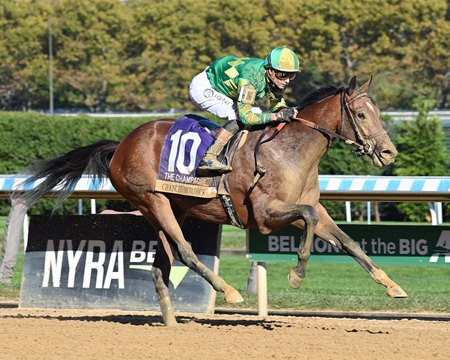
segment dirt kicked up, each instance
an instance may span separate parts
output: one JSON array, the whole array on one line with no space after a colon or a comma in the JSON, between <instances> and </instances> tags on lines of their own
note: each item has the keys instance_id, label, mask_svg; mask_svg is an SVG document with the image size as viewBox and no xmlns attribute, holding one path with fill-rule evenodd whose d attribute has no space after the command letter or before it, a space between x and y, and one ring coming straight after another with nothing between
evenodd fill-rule
<instances>
[{"instance_id":1,"label":"dirt kicked up","mask_svg":"<svg viewBox=\"0 0 450 360\"><path fill-rule=\"evenodd\" d=\"M270 316L265 318L249 315L209 315L177 314L178 326L171 328L162 326L158 313L99 310L53 310L5 308L0 310L1 359L97 359L184 359L316 359L320 360L357 359L448 359L450 354L450 323L445 321L344 319L309 317Z\"/></svg>"}]
</instances>

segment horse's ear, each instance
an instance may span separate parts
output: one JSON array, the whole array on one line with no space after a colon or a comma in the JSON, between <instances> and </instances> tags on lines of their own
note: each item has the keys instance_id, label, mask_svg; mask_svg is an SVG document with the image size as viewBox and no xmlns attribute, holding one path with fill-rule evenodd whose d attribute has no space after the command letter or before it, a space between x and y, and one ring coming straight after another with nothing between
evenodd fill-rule
<instances>
[{"instance_id":1,"label":"horse's ear","mask_svg":"<svg viewBox=\"0 0 450 360\"><path fill-rule=\"evenodd\" d=\"M361 86L361 90L366 93L367 93L371 84L372 80L372 76L370 76L369 80Z\"/></svg>"},{"instance_id":2,"label":"horse's ear","mask_svg":"<svg viewBox=\"0 0 450 360\"><path fill-rule=\"evenodd\" d=\"M357 83L356 76L353 76L350 81L349 84L349 85L346 91L347 95L351 96L355 90L357 85Z\"/></svg>"}]
</instances>

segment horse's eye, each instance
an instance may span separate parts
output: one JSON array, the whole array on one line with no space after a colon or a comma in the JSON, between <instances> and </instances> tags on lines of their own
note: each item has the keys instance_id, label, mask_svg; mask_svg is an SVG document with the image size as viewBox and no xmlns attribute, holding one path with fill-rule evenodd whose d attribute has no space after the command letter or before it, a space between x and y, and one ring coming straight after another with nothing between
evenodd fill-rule
<instances>
[{"instance_id":1,"label":"horse's eye","mask_svg":"<svg viewBox=\"0 0 450 360\"><path fill-rule=\"evenodd\" d=\"M357 115L358 119L362 119L361 120L365 119L365 114L362 112L358 112Z\"/></svg>"}]
</instances>

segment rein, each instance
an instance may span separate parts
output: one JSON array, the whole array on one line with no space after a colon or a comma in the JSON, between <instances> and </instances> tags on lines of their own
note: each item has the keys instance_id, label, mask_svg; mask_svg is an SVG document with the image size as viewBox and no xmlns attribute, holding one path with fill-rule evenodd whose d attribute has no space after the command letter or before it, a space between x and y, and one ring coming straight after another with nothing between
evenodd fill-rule
<instances>
[{"instance_id":1,"label":"rein","mask_svg":"<svg viewBox=\"0 0 450 360\"><path fill-rule=\"evenodd\" d=\"M292 119L302 123L307 126L313 129L323 133L331 137L332 138L337 138L343 141L348 144L350 144L356 146L359 150L362 146L362 145L356 142L337 133L322 127L317 124L305 119L296 117L292 117L294 118Z\"/></svg>"}]
</instances>

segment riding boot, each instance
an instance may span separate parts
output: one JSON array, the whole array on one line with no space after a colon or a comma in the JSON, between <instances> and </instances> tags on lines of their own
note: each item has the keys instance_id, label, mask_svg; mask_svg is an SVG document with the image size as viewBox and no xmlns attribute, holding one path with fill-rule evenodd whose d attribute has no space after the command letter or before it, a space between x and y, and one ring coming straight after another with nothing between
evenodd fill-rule
<instances>
[{"instance_id":1,"label":"riding boot","mask_svg":"<svg viewBox=\"0 0 450 360\"><path fill-rule=\"evenodd\" d=\"M202 175L209 174L210 172L221 173L226 173L232 171L232 167L228 165L220 163L217 158L225 146L231 138L233 136L233 132L228 131L225 127L221 128L217 134L215 142L211 146L206 153L204 157L200 163L197 169L197 174Z\"/></svg>"}]
</instances>

